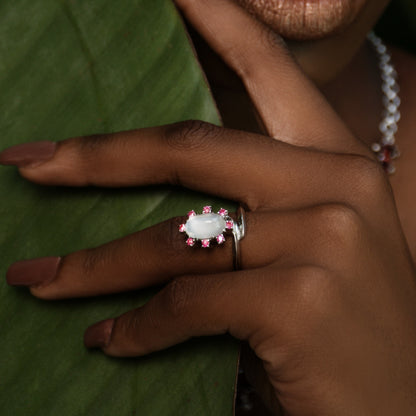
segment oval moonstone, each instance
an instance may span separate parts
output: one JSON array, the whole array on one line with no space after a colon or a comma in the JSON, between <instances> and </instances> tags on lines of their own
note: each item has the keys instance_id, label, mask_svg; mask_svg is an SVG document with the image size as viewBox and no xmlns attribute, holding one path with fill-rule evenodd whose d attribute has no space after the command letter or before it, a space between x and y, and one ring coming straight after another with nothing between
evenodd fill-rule
<instances>
[{"instance_id":1,"label":"oval moonstone","mask_svg":"<svg viewBox=\"0 0 416 416\"><path fill-rule=\"evenodd\" d=\"M224 218L220 215L215 213L208 213L210 214L197 215L189 217L185 225L188 236L199 240L215 238L226 230L226 222Z\"/></svg>"}]
</instances>

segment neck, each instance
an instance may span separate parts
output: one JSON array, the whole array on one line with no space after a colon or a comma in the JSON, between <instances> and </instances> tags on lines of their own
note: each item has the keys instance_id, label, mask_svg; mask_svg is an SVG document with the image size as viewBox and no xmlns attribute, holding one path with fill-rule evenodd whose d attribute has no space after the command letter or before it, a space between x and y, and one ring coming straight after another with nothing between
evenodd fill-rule
<instances>
[{"instance_id":1,"label":"neck","mask_svg":"<svg viewBox=\"0 0 416 416\"><path fill-rule=\"evenodd\" d=\"M322 92L342 119L354 134L357 137L370 146L373 143L379 141L380 135L378 126L381 120L382 106L381 80L377 62L377 57L375 52L369 42L365 42L351 62L345 67L335 79L321 88Z\"/></svg>"}]
</instances>

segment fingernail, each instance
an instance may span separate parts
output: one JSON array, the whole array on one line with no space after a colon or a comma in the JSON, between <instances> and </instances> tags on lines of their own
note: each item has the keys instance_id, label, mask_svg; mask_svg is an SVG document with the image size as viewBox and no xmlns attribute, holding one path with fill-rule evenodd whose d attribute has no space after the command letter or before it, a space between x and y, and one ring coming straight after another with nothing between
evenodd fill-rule
<instances>
[{"instance_id":1,"label":"fingernail","mask_svg":"<svg viewBox=\"0 0 416 416\"><path fill-rule=\"evenodd\" d=\"M51 282L55 278L61 259L60 257L44 257L42 258L19 261L10 266L7 272L6 279L8 284L14 286L35 286Z\"/></svg>"},{"instance_id":2,"label":"fingernail","mask_svg":"<svg viewBox=\"0 0 416 416\"><path fill-rule=\"evenodd\" d=\"M14 165L18 167L34 166L42 163L52 158L53 157L57 146L55 142L47 141L41 141L39 142L27 143L14 146L0 152L0 164L7 165Z\"/></svg>"},{"instance_id":3,"label":"fingernail","mask_svg":"<svg viewBox=\"0 0 416 416\"><path fill-rule=\"evenodd\" d=\"M113 319L108 319L97 323L91 326L85 331L84 338L84 345L88 348L105 348L109 344L115 320Z\"/></svg>"}]
</instances>

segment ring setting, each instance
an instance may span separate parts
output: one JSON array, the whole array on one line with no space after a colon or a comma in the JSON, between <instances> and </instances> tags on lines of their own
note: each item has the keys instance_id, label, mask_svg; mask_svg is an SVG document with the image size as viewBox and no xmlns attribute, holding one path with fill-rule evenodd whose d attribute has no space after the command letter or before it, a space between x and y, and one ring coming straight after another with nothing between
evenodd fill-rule
<instances>
[{"instance_id":1,"label":"ring setting","mask_svg":"<svg viewBox=\"0 0 416 416\"><path fill-rule=\"evenodd\" d=\"M212 206L204 206L201 214L198 214L193 210L187 213L188 218L187 221L179 226L179 232L187 234L186 245L194 247L199 240L202 248L208 248L212 246L212 242L214 241L219 245L223 244L226 240L224 233L228 231L233 231L235 227L234 220L228 215L228 211L226 209L222 208L216 213L212 211Z\"/></svg>"}]
</instances>

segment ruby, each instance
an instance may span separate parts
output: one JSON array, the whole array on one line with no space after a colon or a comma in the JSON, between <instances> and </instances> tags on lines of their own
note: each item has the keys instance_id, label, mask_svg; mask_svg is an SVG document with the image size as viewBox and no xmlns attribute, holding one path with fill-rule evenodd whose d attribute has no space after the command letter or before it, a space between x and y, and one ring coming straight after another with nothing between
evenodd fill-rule
<instances>
[{"instance_id":1,"label":"ruby","mask_svg":"<svg viewBox=\"0 0 416 416\"><path fill-rule=\"evenodd\" d=\"M210 241L209 239L205 239L201 241L202 247L204 248L208 248L210 245Z\"/></svg>"},{"instance_id":2,"label":"ruby","mask_svg":"<svg viewBox=\"0 0 416 416\"><path fill-rule=\"evenodd\" d=\"M179 227L179 232L183 233L184 232L186 231L186 227L185 224L181 224Z\"/></svg>"},{"instance_id":3,"label":"ruby","mask_svg":"<svg viewBox=\"0 0 416 416\"><path fill-rule=\"evenodd\" d=\"M189 211L187 215L188 217L192 217L196 215L196 212L194 210L190 210L192 211Z\"/></svg>"},{"instance_id":4,"label":"ruby","mask_svg":"<svg viewBox=\"0 0 416 416\"><path fill-rule=\"evenodd\" d=\"M203 208L203 214L208 214L212 212L212 207L210 206L206 206L204 207Z\"/></svg>"},{"instance_id":5,"label":"ruby","mask_svg":"<svg viewBox=\"0 0 416 416\"><path fill-rule=\"evenodd\" d=\"M189 238L186 240L186 244L191 247L194 246L195 242L195 239L191 238Z\"/></svg>"},{"instance_id":6,"label":"ruby","mask_svg":"<svg viewBox=\"0 0 416 416\"><path fill-rule=\"evenodd\" d=\"M228 215L228 211L225 209L221 208L218 212L218 214L222 216L226 216Z\"/></svg>"},{"instance_id":7,"label":"ruby","mask_svg":"<svg viewBox=\"0 0 416 416\"><path fill-rule=\"evenodd\" d=\"M385 147L383 150L383 162L388 164L389 163L391 162L391 155L392 149L389 147Z\"/></svg>"},{"instance_id":8,"label":"ruby","mask_svg":"<svg viewBox=\"0 0 416 416\"><path fill-rule=\"evenodd\" d=\"M223 234L221 234L217 236L216 239L218 244L223 244L225 242L225 238Z\"/></svg>"},{"instance_id":9,"label":"ruby","mask_svg":"<svg viewBox=\"0 0 416 416\"><path fill-rule=\"evenodd\" d=\"M228 220L230 221L226 221L226 229L230 230L233 229L234 222L232 221L234 220Z\"/></svg>"}]
</instances>

